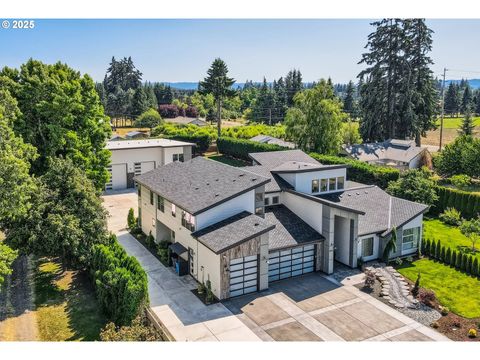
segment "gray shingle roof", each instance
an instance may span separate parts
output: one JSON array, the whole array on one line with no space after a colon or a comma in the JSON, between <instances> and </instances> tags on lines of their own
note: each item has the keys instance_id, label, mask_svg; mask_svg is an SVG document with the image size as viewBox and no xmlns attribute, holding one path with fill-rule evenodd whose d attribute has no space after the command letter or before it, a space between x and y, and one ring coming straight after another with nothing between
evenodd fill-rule
<instances>
[{"instance_id":1,"label":"gray shingle roof","mask_svg":"<svg viewBox=\"0 0 480 360\"><path fill-rule=\"evenodd\" d=\"M284 180L279 176L270 172L269 169L264 166L258 165L253 166L241 167L241 169L257 174L264 177L268 177L272 180L265 185L265 192L267 193L278 192L282 190L282 189L293 188L289 183Z\"/></svg>"},{"instance_id":2,"label":"gray shingle roof","mask_svg":"<svg viewBox=\"0 0 480 360\"><path fill-rule=\"evenodd\" d=\"M425 148L415 146L414 141L404 140L394 140L388 140L384 142L374 143L368 143L349 146L344 148L344 151L352 157L362 161L376 161L381 160L386 161L390 160L408 163L421 153Z\"/></svg>"},{"instance_id":3,"label":"gray shingle roof","mask_svg":"<svg viewBox=\"0 0 480 360\"><path fill-rule=\"evenodd\" d=\"M384 236L395 227L398 227L424 212L428 209L427 205L413 202L391 196L381 189L376 186L366 186L344 190L344 192L317 196L317 197L351 209L364 212L366 215L359 215L358 234L361 235L377 233L383 233Z\"/></svg>"},{"instance_id":4,"label":"gray shingle roof","mask_svg":"<svg viewBox=\"0 0 480 360\"><path fill-rule=\"evenodd\" d=\"M169 163L144 174L135 177L134 180L190 213L195 215L232 198L269 182L269 178L201 157L197 157L189 161Z\"/></svg>"},{"instance_id":5,"label":"gray shingle roof","mask_svg":"<svg viewBox=\"0 0 480 360\"><path fill-rule=\"evenodd\" d=\"M284 151L263 152L255 153L249 153L249 156L259 164L264 166L270 170L286 162L293 161L315 164L320 164L320 163L302 151L300 150L286 150Z\"/></svg>"},{"instance_id":6,"label":"gray shingle roof","mask_svg":"<svg viewBox=\"0 0 480 360\"><path fill-rule=\"evenodd\" d=\"M295 144L294 143L285 141L281 139L266 135L264 135L260 134L250 139L250 141L253 141L263 143L273 144L293 149L295 148Z\"/></svg>"},{"instance_id":7,"label":"gray shingle roof","mask_svg":"<svg viewBox=\"0 0 480 360\"><path fill-rule=\"evenodd\" d=\"M245 211L191 234L198 239L198 241L217 254L225 251L243 242L258 236L274 229L275 225L263 218Z\"/></svg>"},{"instance_id":8,"label":"gray shingle roof","mask_svg":"<svg viewBox=\"0 0 480 360\"><path fill-rule=\"evenodd\" d=\"M293 247L301 244L305 244L324 240L324 237L306 223L304 221L283 205L268 207L265 213L265 219L270 223L275 225L275 228L270 232L269 239L269 250Z\"/></svg>"}]
</instances>

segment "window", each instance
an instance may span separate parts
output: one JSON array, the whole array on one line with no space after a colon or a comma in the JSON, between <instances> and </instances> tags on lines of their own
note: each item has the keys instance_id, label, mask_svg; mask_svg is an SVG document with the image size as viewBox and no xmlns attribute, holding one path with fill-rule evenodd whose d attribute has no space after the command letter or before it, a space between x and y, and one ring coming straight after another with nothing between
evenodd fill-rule
<instances>
[{"instance_id":1,"label":"window","mask_svg":"<svg viewBox=\"0 0 480 360\"><path fill-rule=\"evenodd\" d=\"M340 190L344 189L344 180L345 182L343 175L342 177L338 177L337 180L337 189Z\"/></svg>"},{"instance_id":2,"label":"window","mask_svg":"<svg viewBox=\"0 0 480 360\"><path fill-rule=\"evenodd\" d=\"M336 178L330 178L329 181L329 191L335 191L336 189Z\"/></svg>"},{"instance_id":3,"label":"window","mask_svg":"<svg viewBox=\"0 0 480 360\"><path fill-rule=\"evenodd\" d=\"M152 191L150 191L150 204L153 205L154 205L154 195Z\"/></svg>"},{"instance_id":4,"label":"window","mask_svg":"<svg viewBox=\"0 0 480 360\"><path fill-rule=\"evenodd\" d=\"M406 251L407 250L414 249L418 248L418 244L420 237L420 227L415 227L417 228L406 229L403 231L402 244L402 250Z\"/></svg>"},{"instance_id":5,"label":"window","mask_svg":"<svg viewBox=\"0 0 480 360\"><path fill-rule=\"evenodd\" d=\"M362 239L362 257L368 257L373 255L374 238L372 237L368 237L370 238L366 238Z\"/></svg>"},{"instance_id":6,"label":"window","mask_svg":"<svg viewBox=\"0 0 480 360\"><path fill-rule=\"evenodd\" d=\"M164 198L158 195L157 196L157 206L158 210L161 210L159 211L164 212Z\"/></svg>"},{"instance_id":7,"label":"window","mask_svg":"<svg viewBox=\"0 0 480 360\"><path fill-rule=\"evenodd\" d=\"M183 162L184 160L184 155L183 153L181 154L173 154L173 161L175 162L180 161L178 162Z\"/></svg>"},{"instance_id":8,"label":"window","mask_svg":"<svg viewBox=\"0 0 480 360\"><path fill-rule=\"evenodd\" d=\"M312 181L312 193L315 193L319 192L319 180L317 179L313 180Z\"/></svg>"},{"instance_id":9,"label":"window","mask_svg":"<svg viewBox=\"0 0 480 360\"><path fill-rule=\"evenodd\" d=\"M329 191L328 190L327 179L321 179L321 187L320 191L323 192Z\"/></svg>"},{"instance_id":10,"label":"window","mask_svg":"<svg viewBox=\"0 0 480 360\"><path fill-rule=\"evenodd\" d=\"M279 202L279 196L274 196L272 199L272 204L278 204Z\"/></svg>"},{"instance_id":11,"label":"window","mask_svg":"<svg viewBox=\"0 0 480 360\"><path fill-rule=\"evenodd\" d=\"M175 162L179 160L178 154L173 154L173 162Z\"/></svg>"},{"instance_id":12,"label":"window","mask_svg":"<svg viewBox=\"0 0 480 360\"><path fill-rule=\"evenodd\" d=\"M269 202L270 199L266 197L264 201L265 206L268 206L270 201Z\"/></svg>"},{"instance_id":13,"label":"window","mask_svg":"<svg viewBox=\"0 0 480 360\"><path fill-rule=\"evenodd\" d=\"M257 193L255 193L255 202L263 202L264 199L262 198L264 197L263 194L264 193L259 192Z\"/></svg>"},{"instance_id":14,"label":"window","mask_svg":"<svg viewBox=\"0 0 480 360\"><path fill-rule=\"evenodd\" d=\"M189 230L191 231L195 231L195 225L194 216L183 210L182 211L182 226L183 226Z\"/></svg>"},{"instance_id":15,"label":"window","mask_svg":"<svg viewBox=\"0 0 480 360\"><path fill-rule=\"evenodd\" d=\"M171 206L171 212L173 217L176 217L176 208L175 204L172 203Z\"/></svg>"}]
</instances>

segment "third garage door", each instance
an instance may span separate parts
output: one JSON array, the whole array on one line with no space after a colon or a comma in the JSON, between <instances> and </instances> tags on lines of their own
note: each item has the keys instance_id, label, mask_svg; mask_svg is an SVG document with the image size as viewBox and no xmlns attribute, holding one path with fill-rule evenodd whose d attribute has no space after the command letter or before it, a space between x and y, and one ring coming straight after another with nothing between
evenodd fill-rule
<instances>
[{"instance_id":1,"label":"third garage door","mask_svg":"<svg viewBox=\"0 0 480 360\"><path fill-rule=\"evenodd\" d=\"M230 265L229 269L230 273L230 297L237 296L257 291L258 287L258 260L256 255L254 255L230 260Z\"/></svg>"},{"instance_id":2,"label":"third garage door","mask_svg":"<svg viewBox=\"0 0 480 360\"><path fill-rule=\"evenodd\" d=\"M269 253L269 282L313 272L315 268L315 245L307 245L290 249Z\"/></svg>"}]
</instances>

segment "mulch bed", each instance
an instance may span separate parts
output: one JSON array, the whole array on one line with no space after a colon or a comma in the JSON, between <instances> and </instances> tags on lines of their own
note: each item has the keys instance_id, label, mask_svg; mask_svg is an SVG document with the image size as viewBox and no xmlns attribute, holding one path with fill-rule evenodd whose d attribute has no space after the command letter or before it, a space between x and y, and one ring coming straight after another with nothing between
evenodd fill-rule
<instances>
[{"instance_id":1,"label":"mulch bed","mask_svg":"<svg viewBox=\"0 0 480 360\"><path fill-rule=\"evenodd\" d=\"M213 297L213 300L208 303L206 301L206 292L199 294L197 289L194 289L190 291L203 303L208 306L214 304L219 303L219 300L215 297Z\"/></svg>"},{"instance_id":2,"label":"mulch bed","mask_svg":"<svg viewBox=\"0 0 480 360\"><path fill-rule=\"evenodd\" d=\"M130 232L130 236L131 235L141 244L158 260L165 266L168 267L170 267L170 265L162 260L162 259L158 254L156 251L157 250L152 248L145 242L146 236L143 234L139 234L132 232Z\"/></svg>"}]
</instances>

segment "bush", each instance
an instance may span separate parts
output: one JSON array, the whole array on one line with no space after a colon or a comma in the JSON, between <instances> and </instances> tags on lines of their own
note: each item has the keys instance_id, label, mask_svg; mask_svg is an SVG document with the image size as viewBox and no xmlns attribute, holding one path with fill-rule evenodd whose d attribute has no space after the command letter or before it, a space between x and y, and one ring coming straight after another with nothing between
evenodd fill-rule
<instances>
[{"instance_id":1,"label":"bush","mask_svg":"<svg viewBox=\"0 0 480 360\"><path fill-rule=\"evenodd\" d=\"M274 151L287 150L289 149L278 145L260 143L254 141L238 139L223 137L217 139L217 143L218 151L223 154L236 158L241 159L248 161L252 161L248 155L250 153L261 152Z\"/></svg>"},{"instance_id":2,"label":"bush","mask_svg":"<svg viewBox=\"0 0 480 360\"><path fill-rule=\"evenodd\" d=\"M450 247L448 248L447 248L445 256L444 261L447 265L451 264L452 252Z\"/></svg>"},{"instance_id":3,"label":"bush","mask_svg":"<svg viewBox=\"0 0 480 360\"><path fill-rule=\"evenodd\" d=\"M445 223L454 226L458 226L460 225L462 221L460 212L457 209L449 207L443 213L439 215L439 218Z\"/></svg>"},{"instance_id":4,"label":"bush","mask_svg":"<svg viewBox=\"0 0 480 360\"><path fill-rule=\"evenodd\" d=\"M97 297L107 317L119 326L125 325L129 325L135 317L137 317L148 303L148 292L147 275L140 265L136 258L127 255L125 251L118 243L115 236L112 236L112 242L108 245L95 245L92 249L92 259L90 271L93 278Z\"/></svg>"},{"instance_id":5,"label":"bush","mask_svg":"<svg viewBox=\"0 0 480 360\"><path fill-rule=\"evenodd\" d=\"M156 246L155 240L151 232L150 230L149 235L148 235L145 240L147 246L151 248L155 248Z\"/></svg>"},{"instance_id":6,"label":"bush","mask_svg":"<svg viewBox=\"0 0 480 360\"><path fill-rule=\"evenodd\" d=\"M152 130L152 136L183 141L192 142L196 144L195 151L199 153L205 152L210 146L212 142L216 137L216 133L214 128L209 126L207 127L201 127L194 125L186 125L165 123Z\"/></svg>"},{"instance_id":7,"label":"bush","mask_svg":"<svg viewBox=\"0 0 480 360\"><path fill-rule=\"evenodd\" d=\"M450 265L454 267L456 266L457 256L457 252L454 250L453 249L450 263Z\"/></svg>"},{"instance_id":8,"label":"bush","mask_svg":"<svg viewBox=\"0 0 480 360\"><path fill-rule=\"evenodd\" d=\"M365 272L364 288L373 289L375 282L375 272L371 270L369 270Z\"/></svg>"},{"instance_id":9,"label":"bush","mask_svg":"<svg viewBox=\"0 0 480 360\"><path fill-rule=\"evenodd\" d=\"M424 204L431 205L435 204L438 200L438 196L436 192L436 184L431 175L430 171L425 169L419 170L416 169L403 172L398 180L390 182L386 190L391 195L415 202L419 202Z\"/></svg>"},{"instance_id":10,"label":"bush","mask_svg":"<svg viewBox=\"0 0 480 360\"><path fill-rule=\"evenodd\" d=\"M179 116L185 116L185 110L181 108L176 105L170 104L161 104L163 105L159 105L158 110L159 113L162 118L175 118Z\"/></svg>"},{"instance_id":11,"label":"bush","mask_svg":"<svg viewBox=\"0 0 480 360\"><path fill-rule=\"evenodd\" d=\"M471 184L471 178L467 175L459 174L461 175L455 175L449 178L451 184L460 189L464 189L468 188Z\"/></svg>"},{"instance_id":12,"label":"bush","mask_svg":"<svg viewBox=\"0 0 480 360\"><path fill-rule=\"evenodd\" d=\"M462 264L463 254L461 253L457 253L456 263L455 264L455 268L460 269L461 269Z\"/></svg>"},{"instance_id":13,"label":"bush","mask_svg":"<svg viewBox=\"0 0 480 360\"><path fill-rule=\"evenodd\" d=\"M471 328L470 330L469 328L468 337L472 338L476 338L477 336L477 330L473 328Z\"/></svg>"},{"instance_id":14,"label":"bush","mask_svg":"<svg viewBox=\"0 0 480 360\"><path fill-rule=\"evenodd\" d=\"M480 158L480 139L469 136L459 136L451 143L445 146L445 148L434 159L434 165L438 173L444 176L452 176L462 174L472 177L480 177L480 161L477 160Z\"/></svg>"},{"instance_id":15,"label":"bush","mask_svg":"<svg viewBox=\"0 0 480 360\"><path fill-rule=\"evenodd\" d=\"M465 272L466 270L466 273L470 274L472 273L473 257L469 255L467 257Z\"/></svg>"},{"instance_id":16,"label":"bush","mask_svg":"<svg viewBox=\"0 0 480 360\"><path fill-rule=\"evenodd\" d=\"M157 331L149 322L145 315L140 315L132 321L131 326L124 326L118 327L112 322L108 323L101 331L100 336L101 341L162 341L163 339L160 332Z\"/></svg>"},{"instance_id":17,"label":"bush","mask_svg":"<svg viewBox=\"0 0 480 360\"><path fill-rule=\"evenodd\" d=\"M421 275L422 274L418 273L417 278L411 292L413 296L413 297L417 297L419 292L420 286Z\"/></svg>"},{"instance_id":18,"label":"bush","mask_svg":"<svg viewBox=\"0 0 480 360\"><path fill-rule=\"evenodd\" d=\"M460 269L464 271L466 271L467 265L467 260L468 262L467 255L466 253L462 253L461 256L461 262Z\"/></svg>"},{"instance_id":19,"label":"bush","mask_svg":"<svg viewBox=\"0 0 480 360\"><path fill-rule=\"evenodd\" d=\"M210 136L205 134L199 134L195 135L173 135L163 136L163 138L194 143L196 145L194 149L195 153L200 154L201 154L207 151L210 146L212 142L212 140Z\"/></svg>"},{"instance_id":20,"label":"bush","mask_svg":"<svg viewBox=\"0 0 480 360\"><path fill-rule=\"evenodd\" d=\"M348 164L347 173L348 179L354 181L371 185L376 185L383 189L387 188L389 182L397 180L399 178L400 174L399 170L392 168L373 165L356 160L343 157L325 155L314 153L310 153L309 155L318 161L323 164Z\"/></svg>"},{"instance_id":21,"label":"bush","mask_svg":"<svg viewBox=\"0 0 480 360\"><path fill-rule=\"evenodd\" d=\"M130 208L128 213L127 220L127 225L129 230L133 230L134 229L137 227L137 220L134 215L134 209L132 208Z\"/></svg>"},{"instance_id":22,"label":"bush","mask_svg":"<svg viewBox=\"0 0 480 360\"><path fill-rule=\"evenodd\" d=\"M197 118L199 115L197 108L193 106L188 106L185 110L185 116L188 117L193 118Z\"/></svg>"},{"instance_id":23,"label":"bush","mask_svg":"<svg viewBox=\"0 0 480 360\"><path fill-rule=\"evenodd\" d=\"M430 290L424 289L420 289L419 292L418 297L419 301L426 305L430 307L434 307L434 303L436 298L434 292Z\"/></svg>"},{"instance_id":24,"label":"bush","mask_svg":"<svg viewBox=\"0 0 480 360\"><path fill-rule=\"evenodd\" d=\"M162 121L162 119L159 113L154 109L150 109L142 113L135 121L133 126L142 128L146 127L151 129L159 125Z\"/></svg>"},{"instance_id":25,"label":"bush","mask_svg":"<svg viewBox=\"0 0 480 360\"><path fill-rule=\"evenodd\" d=\"M448 208L454 208L460 212L462 216L468 219L475 217L480 213L480 194L439 186L436 188L438 199L434 205L433 211L437 214L439 214Z\"/></svg>"},{"instance_id":26,"label":"bush","mask_svg":"<svg viewBox=\"0 0 480 360\"><path fill-rule=\"evenodd\" d=\"M403 264L403 260L399 257L398 257L394 259L396 266L401 266Z\"/></svg>"},{"instance_id":27,"label":"bush","mask_svg":"<svg viewBox=\"0 0 480 360\"><path fill-rule=\"evenodd\" d=\"M475 257L474 261L473 259L471 274L475 276L479 276L480 274L479 262L477 257Z\"/></svg>"},{"instance_id":28,"label":"bush","mask_svg":"<svg viewBox=\"0 0 480 360\"><path fill-rule=\"evenodd\" d=\"M444 316L448 315L449 311L450 311L448 307L443 307L442 305L441 310L441 312L440 310L442 316Z\"/></svg>"}]
</instances>

